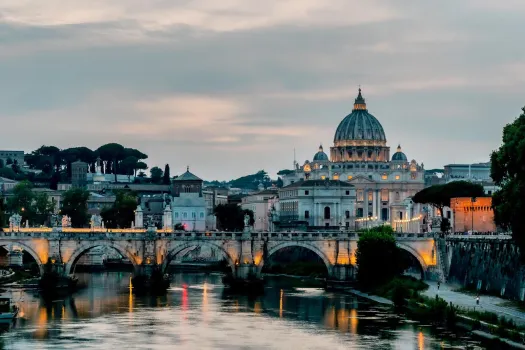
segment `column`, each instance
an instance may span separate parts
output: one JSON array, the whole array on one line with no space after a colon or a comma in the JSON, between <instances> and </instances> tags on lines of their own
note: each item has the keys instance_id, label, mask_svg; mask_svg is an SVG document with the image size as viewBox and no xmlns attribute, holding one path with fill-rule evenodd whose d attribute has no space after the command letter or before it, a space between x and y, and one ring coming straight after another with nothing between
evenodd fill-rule
<instances>
[{"instance_id":1,"label":"column","mask_svg":"<svg viewBox=\"0 0 525 350\"><path fill-rule=\"evenodd\" d=\"M369 209L368 204L368 188L365 188L363 191L364 196L363 200L364 198L363 216L364 218L368 218L368 213Z\"/></svg>"},{"instance_id":2,"label":"column","mask_svg":"<svg viewBox=\"0 0 525 350\"><path fill-rule=\"evenodd\" d=\"M377 192L375 191L373 191L373 198L372 211L372 215L373 217L377 216Z\"/></svg>"}]
</instances>

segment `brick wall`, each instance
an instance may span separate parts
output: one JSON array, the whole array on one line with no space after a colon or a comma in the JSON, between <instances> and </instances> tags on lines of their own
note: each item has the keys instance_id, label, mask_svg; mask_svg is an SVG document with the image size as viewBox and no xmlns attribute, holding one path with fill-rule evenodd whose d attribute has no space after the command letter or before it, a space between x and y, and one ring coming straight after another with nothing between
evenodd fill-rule
<instances>
[{"instance_id":1,"label":"brick wall","mask_svg":"<svg viewBox=\"0 0 525 350\"><path fill-rule=\"evenodd\" d=\"M497 230L494 221L494 213L492 209L492 197L477 197L474 202L470 197L468 198L455 198L451 199L451 207L453 212L454 218L452 223L454 232L478 231L479 232L493 232Z\"/></svg>"}]
</instances>

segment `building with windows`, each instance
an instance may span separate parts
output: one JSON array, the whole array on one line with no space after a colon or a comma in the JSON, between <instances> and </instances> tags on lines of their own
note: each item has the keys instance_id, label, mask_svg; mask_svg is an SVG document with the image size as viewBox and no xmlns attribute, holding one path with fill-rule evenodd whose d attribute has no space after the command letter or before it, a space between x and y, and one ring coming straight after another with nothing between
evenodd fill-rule
<instances>
[{"instance_id":1,"label":"building with windows","mask_svg":"<svg viewBox=\"0 0 525 350\"><path fill-rule=\"evenodd\" d=\"M253 229L256 231L268 231L272 228L271 217L271 211L274 206L275 201L278 197L278 192L277 188L270 188L265 190L246 196L241 199L241 206L243 210L251 210L254 214L254 222Z\"/></svg>"},{"instance_id":2,"label":"building with windows","mask_svg":"<svg viewBox=\"0 0 525 350\"><path fill-rule=\"evenodd\" d=\"M355 217L356 191L354 186L350 183L338 180L331 180L327 179L307 180L301 180L279 189L279 195L278 216L273 218L274 222L281 230L292 229L302 229L311 230L340 229L344 227L347 229L355 229Z\"/></svg>"},{"instance_id":3,"label":"building with windows","mask_svg":"<svg viewBox=\"0 0 525 350\"><path fill-rule=\"evenodd\" d=\"M8 165L8 163L15 163L21 166L23 166L25 161L24 160L24 151L3 150L0 150L0 159L3 161L4 165Z\"/></svg>"},{"instance_id":4,"label":"building with windows","mask_svg":"<svg viewBox=\"0 0 525 350\"><path fill-rule=\"evenodd\" d=\"M490 174L491 168L490 162L486 163L460 164L449 164L444 166L444 175L446 182L457 180L476 181L492 181Z\"/></svg>"},{"instance_id":5,"label":"building with windows","mask_svg":"<svg viewBox=\"0 0 525 350\"><path fill-rule=\"evenodd\" d=\"M186 172L173 180L172 185L172 198L171 203L172 219L173 225L182 224L187 231L203 231L207 229L206 220L206 203L202 188L203 180L190 172L188 167Z\"/></svg>"},{"instance_id":6,"label":"building with windows","mask_svg":"<svg viewBox=\"0 0 525 350\"><path fill-rule=\"evenodd\" d=\"M419 164L414 160L409 160L399 144L395 153L391 155L384 130L381 124L368 110L360 88L359 93L355 101L353 111L341 121L335 132L333 143L328 156L321 145L311 161L307 160L301 167L297 162L292 173L283 176L283 184L287 187L295 183L311 180L338 180L352 185L356 192L356 206L350 216L359 218L374 219L374 224L387 223L393 224L395 220L405 220L408 215L404 200L424 188L425 184L425 173L423 164Z\"/></svg>"}]
</instances>

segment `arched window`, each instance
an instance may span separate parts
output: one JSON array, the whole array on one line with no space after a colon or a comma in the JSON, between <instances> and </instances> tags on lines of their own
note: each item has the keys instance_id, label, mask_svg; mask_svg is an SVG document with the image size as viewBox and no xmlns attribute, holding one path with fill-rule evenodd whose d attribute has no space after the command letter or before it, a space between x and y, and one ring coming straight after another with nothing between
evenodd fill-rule
<instances>
[{"instance_id":1,"label":"arched window","mask_svg":"<svg viewBox=\"0 0 525 350\"><path fill-rule=\"evenodd\" d=\"M330 210L330 206L329 208L328 206L324 208L324 219L330 219L331 216L330 213L331 215Z\"/></svg>"}]
</instances>

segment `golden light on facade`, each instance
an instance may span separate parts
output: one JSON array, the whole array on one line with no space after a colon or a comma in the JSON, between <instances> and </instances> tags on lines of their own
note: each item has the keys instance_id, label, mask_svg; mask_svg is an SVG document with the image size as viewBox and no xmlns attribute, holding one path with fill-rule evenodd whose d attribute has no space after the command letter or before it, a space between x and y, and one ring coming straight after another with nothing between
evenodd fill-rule
<instances>
[{"instance_id":1,"label":"golden light on facade","mask_svg":"<svg viewBox=\"0 0 525 350\"><path fill-rule=\"evenodd\" d=\"M284 292L282 288L280 291L279 312L279 317L282 318L283 316L283 298Z\"/></svg>"},{"instance_id":2,"label":"golden light on facade","mask_svg":"<svg viewBox=\"0 0 525 350\"><path fill-rule=\"evenodd\" d=\"M354 309L353 308L350 312L350 332L353 334L357 334L358 318L357 311Z\"/></svg>"}]
</instances>

